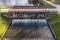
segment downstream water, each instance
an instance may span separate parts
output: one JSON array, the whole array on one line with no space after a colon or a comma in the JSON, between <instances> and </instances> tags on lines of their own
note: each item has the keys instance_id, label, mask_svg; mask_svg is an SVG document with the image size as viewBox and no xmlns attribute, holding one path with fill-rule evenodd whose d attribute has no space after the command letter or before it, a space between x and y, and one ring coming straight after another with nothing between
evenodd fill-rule
<instances>
[{"instance_id":1,"label":"downstream water","mask_svg":"<svg viewBox=\"0 0 60 40\"><path fill-rule=\"evenodd\" d=\"M35 40L39 40L37 39L42 40L54 40L54 38L52 36L51 32L49 28L46 20L44 19L13 19L11 24L9 28L10 28L10 33L9 30L5 33L9 33L10 34L5 34L5 37L10 38L12 38L12 40L15 38L18 38L16 40L20 39L18 40L22 39L23 40L32 40L30 39ZM12 36L12 35L16 33L16 35ZM14 32L14 30L15 30L15 31Z\"/></svg>"}]
</instances>

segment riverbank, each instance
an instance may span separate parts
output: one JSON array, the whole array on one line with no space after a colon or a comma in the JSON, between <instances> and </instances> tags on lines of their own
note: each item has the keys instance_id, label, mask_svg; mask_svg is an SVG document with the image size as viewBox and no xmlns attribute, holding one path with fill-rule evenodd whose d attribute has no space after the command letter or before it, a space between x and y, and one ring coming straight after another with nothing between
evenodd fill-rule
<instances>
[{"instance_id":1,"label":"riverbank","mask_svg":"<svg viewBox=\"0 0 60 40\"><path fill-rule=\"evenodd\" d=\"M54 16L48 19L48 21L50 25L51 28L56 36L58 40L60 40L60 16L56 15L58 16Z\"/></svg>"},{"instance_id":2,"label":"riverbank","mask_svg":"<svg viewBox=\"0 0 60 40\"><path fill-rule=\"evenodd\" d=\"M53 8L55 7L47 3L42 0L40 0L38 1L47 7L49 8Z\"/></svg>"},{"instance_id":3,"label":"riverbank","mask_svg":"<svg viewBox=\"0 0 60 40\"><path fill-rule=\"evenodd\" d=\"M2 16L2 14L6 14L4 13L0 13L0 38L2 38L6 31L8 27L7 23L8 24L10 19L7 18Z\"/></svg>"},{"instance_id":4,"label":"riverbank","mask_svg":"<svg viewBox=\"0 0 60 40\"><path fill-rule=\"evenodd\" d=\"M60 5L60 0L55 0L55 3Z\"/></svg>"}]
</instances>

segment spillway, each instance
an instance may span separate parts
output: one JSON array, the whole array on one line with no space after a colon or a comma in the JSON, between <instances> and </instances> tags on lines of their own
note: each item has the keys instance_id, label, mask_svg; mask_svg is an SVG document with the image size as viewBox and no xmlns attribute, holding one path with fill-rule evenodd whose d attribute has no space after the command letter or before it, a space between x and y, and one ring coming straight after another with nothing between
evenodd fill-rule
<instances>
[{"instance_id":1,"label":"spillway","mask_svg":"<svg viewBox=\"0 0 60 40\"><path fill-rule=\"evenodd\" d=\"M46 20L44 19L13 19L11 22L11 23L8 30L7 31L4 36L5 39L14 40L54 40L54 37L53 37L50 29Z\"/></svg>"}]
</instances>

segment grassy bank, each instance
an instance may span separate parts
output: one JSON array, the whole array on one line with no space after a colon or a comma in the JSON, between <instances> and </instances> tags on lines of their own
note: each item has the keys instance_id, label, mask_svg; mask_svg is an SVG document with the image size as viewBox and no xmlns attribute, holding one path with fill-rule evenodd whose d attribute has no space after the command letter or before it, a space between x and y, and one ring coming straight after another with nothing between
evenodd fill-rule
<instances>
[{"instance_id":1,"label":"grassy bank","mask_svg":"<svg viewBox=\"0 0 60 40\"><path fill-rule=\"evenodd\" d=\"M58 23L51 24L51 27L55 34L58 40L60 40L60 22L56 22Z\"/></svg>"},{"instance_id":2,"label":"grassy bank","mask_svg":"<svg viewBox=\"0 0 60 40\"><path fill-rule=\"evenodd\" d=\"M60 0L55 0L57 4L59 4L60 6Z\"/></svg>"},{"instance_id":3,"label":"grassy bank","mask_svg":"<svg viewBox=\"0 0 60 40\"><path fill-rule=\"evenodd\" d=\"M0 9L4 9L11 8L9 6L0 6Z\"/></svg>"},{"instance_id":4,"label":"grassy bank","mask_svg":"<svg viewBox=\"0 0 60 40\"><path fill-rule=\"evenodd\" d=\"M54 32L58 40L60 40L60 21L52 24L50 24L51 28ZM48 19L48 21L49 23L54 22L58 20L60 20L60 16L54 16Z\"/></svg>"},{"instance_id":5,"label":"grassy bank","mask_svg":"<svg viewBox=\"0 0 60 40\"><path fill-rule=\"evenodd\" d=\"M58 16L53 16L47 20L49 21L47 22L53 22L57 20L60 20L60 17Z\"/></svg>"},{"instance_id":6,"label":"grassy bank","mask_svg":"<svg viewBox=\"0 0 60 40\"><path fill-rule=\"evenodd\" d=\"M1 17L0 20L0 36L1 38L4 33L6 29L6 27L7 25L2 22Z\"/></svg>"},{"instance_id":7,"label":"grassy bank","mask_svg":"<svg viewBox=\"0 0 60 40\"><path fill-rule=\"evenodd\" d=\"M57 14L57 12L50 12L47 14Z\"/></svg>"},{"instance_id":8,"label":"grassy bank","mask_svg":"<svg viewBox=\"0 0 60 40\"><path fill-rule=\"evenodd\" d=\"M55 8L53 6L47 3L42 0L40 0L38 1L47 7L50 8Z\"/></svg>"},{"instance_id":9,"label":"grassy bank","mask_svg":"<svg viewBox=\"0 0 60 40\"><path fill-rule=\"evenodd\" d=\"M4 34L7 29L8 25L7 24L9 23L10 19L6 17L5 17L1 14L5 14L4 13L0 13L0 38L3 37Z\"/></svg>"}]
</instances>

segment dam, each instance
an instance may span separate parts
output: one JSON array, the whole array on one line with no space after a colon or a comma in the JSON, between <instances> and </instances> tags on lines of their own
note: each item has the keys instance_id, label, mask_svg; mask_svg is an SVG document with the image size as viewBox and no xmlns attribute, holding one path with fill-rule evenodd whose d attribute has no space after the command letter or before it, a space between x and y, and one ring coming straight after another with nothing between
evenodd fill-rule
<instances>
[{"instance_id":1,"label":"dam","mask_svg":"<svg viewBox=\"0 0 60 40\"><path fill-rule=\"evenodd\" d=\"M18 12L13 11L15 12L12 12L8 13L14 16L10 23L6 32L4 36L3 35L3 40L55 40L55 38L53 32L51 30L47 20L45 18L45 13L43 12L36 12L38 13L34 12L35 13L29 12L31 13L27 12L29 13L25 12L16 11ZM19 7L19 6L21 7L22 6L26 6L24 7L29 6L35 6L37 5L30 4L29 5L28 0L19 0L19 2L17 2L17 0L16 1L16 3L15 1L13 5L12 3L13 6L12 10L13 8L15 9L17 9L17 8L14 8L14 7L15 6ZM41 6L42 7L40 4L39 8ZM27 9L29 9L28 7ZM19 8L18 8L19 9L21 9ZM24 8L21 8L22 9ZM12 14L13 13L15 14ZM15 19L15 17L16 17L16 18Z\"/></svg>"}]
</instances>

